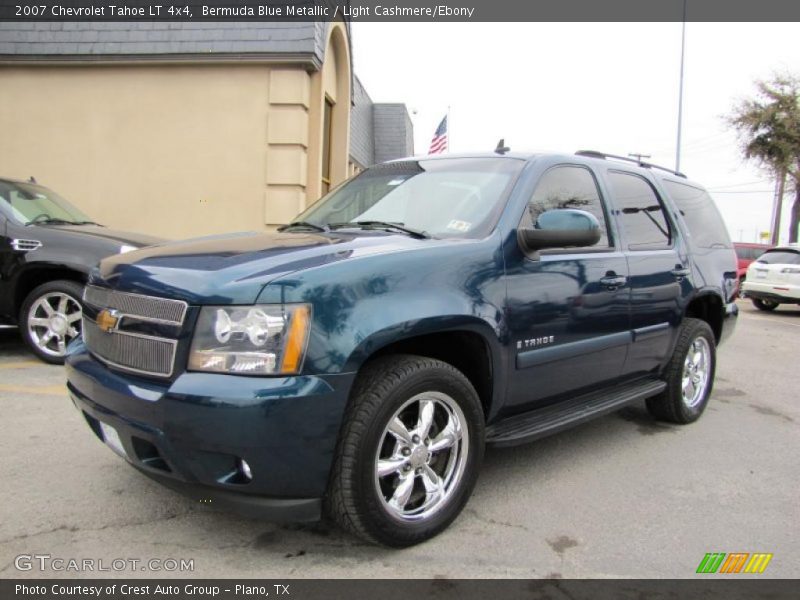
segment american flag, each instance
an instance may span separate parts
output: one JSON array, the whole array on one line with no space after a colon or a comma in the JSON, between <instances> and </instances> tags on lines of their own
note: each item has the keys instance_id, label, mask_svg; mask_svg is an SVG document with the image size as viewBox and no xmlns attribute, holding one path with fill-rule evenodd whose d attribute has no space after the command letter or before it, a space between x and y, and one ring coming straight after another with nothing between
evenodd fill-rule
<instances>
[{"instance_id":1,"label":"american flag","mask_svg":"<svg viewBox=\"0 0 800 600\"><path fill-rule=\"evenodd\" d=\"M428 154L436 154L444 152L448 146L447 120L447 116L445 116L440 123L436 130L431 142Z\"/></svg>"}]
</instances>

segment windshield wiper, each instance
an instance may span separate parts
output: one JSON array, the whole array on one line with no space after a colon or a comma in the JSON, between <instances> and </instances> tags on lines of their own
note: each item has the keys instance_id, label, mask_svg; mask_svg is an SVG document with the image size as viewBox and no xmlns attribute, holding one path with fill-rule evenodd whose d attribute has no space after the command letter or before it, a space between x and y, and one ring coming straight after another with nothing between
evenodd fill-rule
<instances>
[{"instance_id":1,"label":"windshield wiper","mask_svg":"<svg viewBox=\"0 0 800 600\"><path fill-rule=\"evenodd\" d=\"M102 227L106 227L96 222L86 220L84 221L80 221L72 222L72 224L79 225L96 225Z\"/></svg>"},{"instance_id":2,"label":"windshield wiper","mask_svg":"<svg viewBox=\"0 0 800 600\"><path fill-rule=\"evenodd\" d=\"M26 225L41 224L60 224L73 225L78 223L63 219L46 216L44 217L40 216L26 223Z\"/></svg>"},{"instance_id":3,"label":"windshield wiper","mask_svg":"<svg viewBox=\"0 0 800 600\"><path fill-rule=\"evenodd\" d=\"M400 223L387 222L383 221L368 220L362 221L330 224L330 228L342 228L353 227L367 229L385 229L385 230L401 232L419 239L429 239L431 236L425 232L407 227Z\"/></svg>"},{"instance_id":4,"label":"windshield wiper","mask_svg":"<svg viewBox=\"0 0 800 600\"><path fill-rule=\"evenodd\" d=\"M329 231L329 226L320 226L309 222L303 221L297 221L284 225L277 228L277 231L282 232L288 230L292 228L300 227L315 230L313 231L325 232Z\"/></svg>"}]
</instances>

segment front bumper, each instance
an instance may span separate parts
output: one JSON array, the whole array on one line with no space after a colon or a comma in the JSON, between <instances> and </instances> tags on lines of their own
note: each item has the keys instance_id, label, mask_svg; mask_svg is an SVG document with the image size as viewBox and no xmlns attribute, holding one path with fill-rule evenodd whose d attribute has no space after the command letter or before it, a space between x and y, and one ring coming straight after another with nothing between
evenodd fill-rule
<instances>
[{"instance_id":1,"label":"front bumper","mask_svg":"<svg viewBox=\"0 0 800 600\"><path fill-rule=\"evenodd\" d=\"M93 431L102 440L105 436L101 422L117 431L127 461L142 472L168 486L207 504L273 520L307 521L318 520L333 461L339 430L354 374L327 376L251 377L204 373L183 373L171 382L158 382L114 371L91 357L81 340L72 345L66 361L69 394ZM245 480L236 468L242 458L249 465L253 479Z\"/></svg>"}]
</instances>

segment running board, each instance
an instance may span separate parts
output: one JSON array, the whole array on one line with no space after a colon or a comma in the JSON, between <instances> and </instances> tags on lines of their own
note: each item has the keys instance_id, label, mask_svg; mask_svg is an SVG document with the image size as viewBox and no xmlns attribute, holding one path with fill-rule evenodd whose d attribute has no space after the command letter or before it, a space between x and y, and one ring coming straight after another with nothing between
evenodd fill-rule
<instances>
[{"instance_id":1,"label":"running board","mask_svg":"<svg viewBox=\"0 0 800 600\"><path fill-rule=\"evenodd\" d=\"M665 389L666 383L659 380L648 380L625 384L610 389L581 396L549 406L504 419L488 427L486 434L486 443L496 446L511 446L528 442L555 433L614 411L628 404L656 395Z\"/></svg>"}]
</instances>

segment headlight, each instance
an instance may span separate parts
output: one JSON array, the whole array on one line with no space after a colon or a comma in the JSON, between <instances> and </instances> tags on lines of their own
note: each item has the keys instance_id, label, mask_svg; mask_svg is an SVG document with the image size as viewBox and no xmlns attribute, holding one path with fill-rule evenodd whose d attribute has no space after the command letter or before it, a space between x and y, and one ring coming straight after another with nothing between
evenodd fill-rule
<instances>
[{"instance_id":1,"label":"headlight","mask_svg":"<svg viewBox=\"0 0 800 600\"><path fill-rule=\"evenodd\" d=\"M311 307L305 304L291 304L289 305L213 306L202 307L191 347L188 370L262 375L267 374L292 374L300 371L305 353L310 325Z\"/></svg>"},{"instance_id":2,"label":"headlight","mask_svg":"<svg viewBox=\"0 0 800 600\"><path fill-rule=\"evenodd\" d=\"M120 248L119 253L122 254L137 250L140 247L127 244L123 244Z\"/></svg>"}]
</instances>

